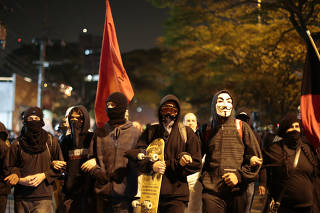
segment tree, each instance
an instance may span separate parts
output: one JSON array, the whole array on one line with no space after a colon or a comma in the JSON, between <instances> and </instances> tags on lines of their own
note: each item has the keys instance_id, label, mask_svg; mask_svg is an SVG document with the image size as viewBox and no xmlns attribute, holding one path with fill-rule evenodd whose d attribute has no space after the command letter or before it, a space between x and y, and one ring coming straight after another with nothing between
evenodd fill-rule
<instances>
[{"instance_id":1,"label":"tree","mask_svg":"<svg viewBox=\"0 0 320 213\"><path fill-rule=\"evenodd\" d=\"M305 51L303 42L291 25L284 9L263 11L263 14L258 12L257 5L253 4L249 7L244 1L198 1L194 0L160 1L152 1L159 6L166 6L170 8L170 16L166 24L166 35L160 39L161 46L166 52L163 58L163 63L168 73L172 73L170 85L168 89L190 103L195 107L202 118L208 118L208 112L210 100L215 90L226 88L232 91L236 99L236 106L246 105L261 113L263 122L268 122L279 119L283 114L290 110L295 110L299 102L300 77ZM264 21L260 21L262 16Z\"/></svg>"}]
</instances>

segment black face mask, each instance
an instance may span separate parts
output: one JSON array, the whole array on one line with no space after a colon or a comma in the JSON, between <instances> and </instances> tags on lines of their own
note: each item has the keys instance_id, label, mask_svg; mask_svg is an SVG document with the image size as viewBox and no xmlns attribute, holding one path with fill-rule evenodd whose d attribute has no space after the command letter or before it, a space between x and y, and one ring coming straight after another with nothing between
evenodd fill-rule
<instances>
[{"instance_id":1,"label":"black face mask","mask_svg":"<svg viewBox=\"0 0 320 213\"><path fill-rule=\"evenodd\" d=\"M295 149L297 146L301 141L301 134L297 131L293 130L295 131L291 131L285 134L284 137L286 145L290 148Z\"/></svg>"},{"instance_id":2,"label":"black face mask","mask_svg":"<svg viewBox=\"0 0 320 213\"><path fill-rule=\"evenodd\" d=\"M169 124L170 122L175 120L176 118L176 116L174 116L167 114L169 115L166 115L162 116L162 123L165 125Z\"/></svg>"},{"instance_id":3,"label":"black face mask","mask_svg":"<svg viewBox=\"0 0 320 213\"><path fill-rule=\"evenodd\" d=\"M71 128L74 129L81 129L83 125L83 122L80 120L71 120L70 123Z\"/></svg>"},{"instance_id":4,"label":"black face mask","mask_svg":"<svg viewBox=\"0 0 320 213\"><path fill-rule=\"evenodd\" d=\"M35 120L31 121L27 121L25 124L26 128L27 126L27 131L30 131L36 133L36 132L40 132L42 128L43 124L41 121L38 121Z\"/></svg>"}]
</instances>

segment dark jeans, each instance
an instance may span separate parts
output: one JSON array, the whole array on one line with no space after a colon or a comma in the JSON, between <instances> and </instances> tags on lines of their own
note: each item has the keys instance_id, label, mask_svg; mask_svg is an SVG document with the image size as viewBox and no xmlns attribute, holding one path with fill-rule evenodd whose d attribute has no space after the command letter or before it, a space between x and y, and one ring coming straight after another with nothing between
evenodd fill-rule
<instances>
[{"instance_id":1,"label":"dark jeans","mask_svg":"<svg viewBox=\"0 0 320 213\"><path fill-rule=\"evenodd\" d=\"M67 197L66 195L66 197L63 204L63 213L82 213L95 212L95 203L94 196L91 197L85 196Z\"/></svg>"},{"instance_id":2,"label":"dark jeans","mask_svg":"<svg viewBox=\"0 0 320 213\"><path fill-rule=\"evenodd\" d=\"M0 195L0 213L5 213L7 201L7 197L9 196L6 195Z\"/></svg>"},{"instance_id":3,"label":"dark jeans","mask_svg":"<svg viewBox=\"0 0 320 213\"><path fill-rule=\"evenodd\" d=\"M110 197L101 196L97 196L96 198L97 206L96 204L97 211L95 212L100 213L132 213L133 211L132 204L131 206L132 199L127 198L117 199Z\"/></svg>"},{"instance_id":4,"label":"dark jeans","mask_svg":"<svg viewBox=\"0 0 320 213\"><path fill-rule=\"evenodd\" d=\"M202 196L203 202L203 212L208 213L243 213L245 212L248 200L246 191L242 191L244 192L240 192L232 194L230 192L230 195L225 197L221 197L210 193L204 192Z\"/></svg>"},{"instance_id":5,"label":"dark jeans","mask_svg":"<svg viewBox=\"0 0 320 213\"><path fill-rule=\"evenodd\" d=\"M15 201L14 204L15 213L48 213L52 212L52 200L42 200L34 201L26 200L23 200L19 201Z\"/></svg>"},{"instance_id":6,"label":"dark jeans","mask_svg":"<svg viewBox=\"0 0 320 213\"><path fill-rule=\"evenodd\" d=\"M164 198L166 199L160 198L159 202L158 211L160 213L184 213L185 209L187 205L187 202L182 201L172 198Z\"/></svg>"}]
</instances>

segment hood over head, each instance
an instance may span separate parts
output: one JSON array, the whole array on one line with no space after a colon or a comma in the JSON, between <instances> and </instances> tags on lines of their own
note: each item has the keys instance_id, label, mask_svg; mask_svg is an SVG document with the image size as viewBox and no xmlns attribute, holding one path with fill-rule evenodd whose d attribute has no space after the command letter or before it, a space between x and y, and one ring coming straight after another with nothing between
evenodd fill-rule
<instances>
[{"instance_id":1,"label":"hood over head","mask_svg":"<svg viewBox=\"0 0 320 213\"><path fill-rule=\"evenodd\" d=\"M90 127L90 119L89 114L86 108L82 105L77 105L79 106L73 106L70 111L68 115L68 122L71 129L71 123L72 125L71 119L70 121L73 112L77 112L81 116L81 120L83 120L83 123L81 127L81 133L83 133L87 132Z\"/></svg>"},{"instance_id":2,"label":"hood over head","mask_svg":"<svg viewBox=\"0 0 320 213\"><path fill-rule=\"evenodd\" d=\"M161 99L159 107L158 112L159 123L162 123L163 118L160 111L161 111L161 107L167 102L174 102L176 106L178 109L178 110L175 121L176 124L179 119L180 115L181 108L180 110L180 102L178 98L175 95L169 94L165 96Z\"/></svg>"},{"instance_id":3,"label":"hood over head","mask_svg":"<svg viewBox=\"0 0 320 213\"><path fill-rule=\"evenodd\" d=\"M218 122L220 116L217 113L216 107L218 96L223 93L226 93L231 97L232 101L232 105L234 105L233 100L231 93L227 90L220 90L222 91L218 91L213 97L211 104L211 114L212 122L214 123Z\"/></svg>"}]
</instances>

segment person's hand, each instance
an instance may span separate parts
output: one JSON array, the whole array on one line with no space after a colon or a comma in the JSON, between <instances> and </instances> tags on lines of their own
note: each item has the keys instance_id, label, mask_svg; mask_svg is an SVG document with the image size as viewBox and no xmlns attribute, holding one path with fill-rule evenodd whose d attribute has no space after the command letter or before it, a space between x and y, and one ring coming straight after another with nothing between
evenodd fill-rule
<instances>
[{"instance_id":1,"label":"person's hand","mask_svg":"<svg viewBox=\"0 0 320 213\"><path fill-rule=\"evenodd\" d=\"M261 165L263 161L262 158L258 158L257 156L254 156L250 158L250 165L253 166Z\"/></svg>"},{"instance_id":2,"label":"person's hand","mask_svg":"<svg viewBox=\"0 0 320 213\"><path fill-rule=\"evenodd\" d=\"M55 161L51 161L53 162L51 163L54 169L59 170L63 168L65 168L66 164L66 162L65 161L53 160Z\"/></svg>"},{"instance_id":3,"label":"person's hand","mask_svg":"<svg viewBox=\"0 0 320 213\"><path fill-rule=\"evenodd\" d=\"M187 165L188 164L192 163L192 157L189 155L183 155L180 159L179 164L183 167Z\"/></svg>"},{"instance_id":4,"label":"person's hand","mask_svg":"<svg viewBox=\"0 0 320 213\"><path fill-rule=\"evenodd\" d=\"M258 187L259 195L263 196L264 194L265 196L266 190L266 188L264 186L260 186Z\"/></svg>"},{"instance_id":5,"label":"person's hand","mask_svg":"<svg viewBox=\"0 0 320 213\"><path fill-rule=\"evenodd\" d=\"M20 177L19 184L27 186L37 187L40 184L46 179L45 173L36 173L38 174L31 175L21 178Z\"/></svg>"},{"instance_id":6,"label":"person's hand","mask_svg":"<svg viewBox=\"0 0 320 213\"><path fill-rule=\"evenodd\" d=\"M36 187L43 182L46 178L46 177L45 173L38 173L36 174L31 176L31 179L29 181L30 186Z\"/></svg>"},{"instance_id":7,"label":"person's hand","mask_svg":"<svg viewBox=\"0 0 320 213\"><path fill-rule=\"evenodd\" d=\"M19 181L19 178L17 174L12 174L8 176L3 180L8 184L12 185L16 185Z\"/></svg>"},{"instance_id":8,"label":"person's hand","mask_svg":"<svg viewBox=\"0 0 320 213\"><path fill-rule=\"evenodd\" d=\"M89 172L90 171L97 165L96 160L97 159L93 158L89 160L82 164L81 169L82 170L85 172Z\"/></svg>"},{"instance_id":9,"label":"person's hand","mask_svg":"<svg viewBox=\"0 0 320 213\"><path fill-rule=\"evenodd\" d=\"M222 176L222 177L225 183L230 187L232 187L238 184L238 179L235 173L227 173Z\"/></svg>"},{"instance_id":10,"label":"person's hand","mask_svg":"<svg viewBox=\"0 0 320 213\"><path fill-rule=\"evenodd\" d=\"M156 161L153 165L153 171L157 173L159 173L163 175L165 173L166 165L164 161Z\"/></svg>"}]
</instances>

